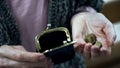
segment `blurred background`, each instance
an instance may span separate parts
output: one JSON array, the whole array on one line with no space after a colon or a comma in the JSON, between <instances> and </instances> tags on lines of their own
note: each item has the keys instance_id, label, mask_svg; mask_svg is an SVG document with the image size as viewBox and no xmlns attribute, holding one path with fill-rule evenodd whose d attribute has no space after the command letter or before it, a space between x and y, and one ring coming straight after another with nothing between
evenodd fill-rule
<instances>
[{"instance_id":1,"label":"blurred background","mask_svg":"<svg viewBox=\"0 0 120 68\"><path fill-rule=\"evenodd\" d=\"M115 28L115 30L117 37L115 41L115 43L113 47L112 48L112 52L111 56L103 57L98 58L94 60L86 60L87 68L120 68L120 0L104 0L105 3L104 4L103 10L101 11L113 24Z\"/></svg>"}]
</instances>

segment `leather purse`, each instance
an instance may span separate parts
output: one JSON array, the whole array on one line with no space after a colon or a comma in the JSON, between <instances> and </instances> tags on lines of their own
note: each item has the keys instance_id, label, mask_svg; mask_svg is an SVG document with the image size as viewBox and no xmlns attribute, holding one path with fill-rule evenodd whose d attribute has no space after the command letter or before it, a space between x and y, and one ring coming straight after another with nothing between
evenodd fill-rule
<instances>
[{"instance_id":1,"label":"leather purse","mask_svg":"<svg viewBox=\"0 0 120 68\"><path fill-rule=\"evenodd\" d=\"M62 63L72 59L73 57L74 59L75 53L73 45L75 42L76 41L71 41L71 39L68 29L64 27L59 27L57 28L46 30L41 33L35 37L36 46L37 52L45 53L43 54L47 57L50 57L51 58L53 63L56 64Z\"/></svg>"}]
</instances>

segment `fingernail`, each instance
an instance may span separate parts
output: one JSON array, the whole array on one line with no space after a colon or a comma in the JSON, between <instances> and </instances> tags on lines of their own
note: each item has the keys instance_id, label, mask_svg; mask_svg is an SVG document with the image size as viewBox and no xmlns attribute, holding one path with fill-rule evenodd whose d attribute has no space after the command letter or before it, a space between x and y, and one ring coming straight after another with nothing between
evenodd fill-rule
<instances>
[{"instance_id":1,"label":"fingernail","mask_svg":"<svg viewBox=\"0 0 120 68\"><path fill-rule=\"evenodd\" d=\"M41 60L45 60L45 56L40 56L39 60L40 59Z\"/></svg>"}]
</instances>

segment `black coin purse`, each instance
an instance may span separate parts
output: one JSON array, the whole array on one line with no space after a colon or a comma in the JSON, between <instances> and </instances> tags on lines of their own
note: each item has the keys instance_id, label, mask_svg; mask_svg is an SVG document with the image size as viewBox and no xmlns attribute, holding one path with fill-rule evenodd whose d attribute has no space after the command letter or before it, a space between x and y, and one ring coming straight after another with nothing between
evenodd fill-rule
<instances>
[{"instance_id":1,"label":"black coin purse","mask_svg":"<svg viewBox=\"0 0 120 68\"><path fill-rule=\"evenodd\" d=\"M37 52L45 53L43 54L47 57L50 57L51 58L53 63L56 64L62 63L72 59L75 55L75 53L73 45L75 42L73 41L71 41L70 35L68 29L64 27L60 27L56 28L43 31L41 34L37 35L35 39Z\"/></svg>"}]
</instances>

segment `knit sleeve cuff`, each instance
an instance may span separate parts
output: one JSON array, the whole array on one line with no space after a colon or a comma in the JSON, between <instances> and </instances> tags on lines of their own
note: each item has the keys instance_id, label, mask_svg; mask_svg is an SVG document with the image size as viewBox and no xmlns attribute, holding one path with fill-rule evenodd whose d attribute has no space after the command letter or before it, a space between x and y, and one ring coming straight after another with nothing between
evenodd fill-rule
<instances>
[{"instance_id":1,"label":"knit sleeve cuff","mask_svg":"<svg viewBox=\"0 0 120 68\"><path fill-rule=\"evenodd\" d=\"M89 6L82 6L80 7L75 10L75 15L76 13L85 12L91 12L92 13L97 12L95 9Z\"/></svg>"}]
</instances>

